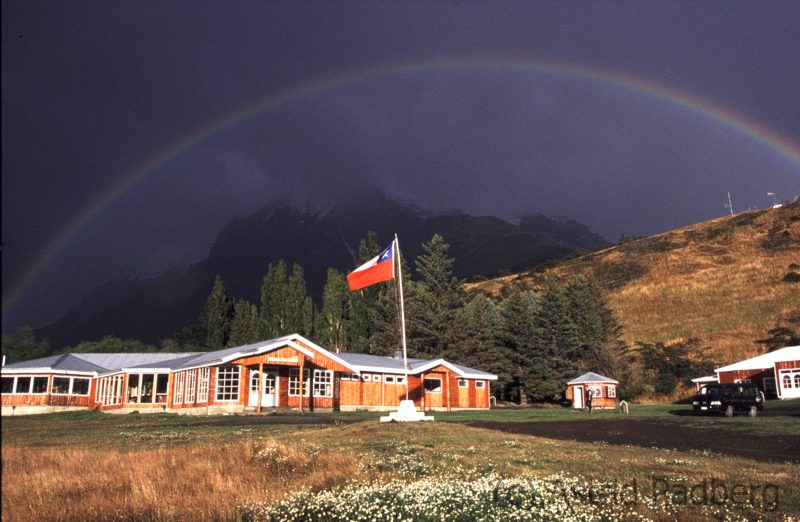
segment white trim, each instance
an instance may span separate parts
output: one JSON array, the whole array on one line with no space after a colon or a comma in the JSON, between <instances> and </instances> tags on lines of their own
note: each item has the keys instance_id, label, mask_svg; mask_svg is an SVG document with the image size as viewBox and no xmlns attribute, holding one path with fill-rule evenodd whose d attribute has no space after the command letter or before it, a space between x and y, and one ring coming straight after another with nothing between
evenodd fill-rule
<instances>
[{"instance_id":1,"label":"white trim","mask_svg":"<svg viewBox=\"0 0 800 522\"><path fill-rule=\"evenodd\" d=\"M450 369L461 377L476 380L498 380L498 376L486 373L472 373L459 370L453 364L440 359L408 371L408 375L417 375L424 372L428 369L442 364ZM373 373L387 373L404 376L406 375L406 371L401 368L394 368L378 366L364 365L351 365L360 373L368 372Z\"/></svg>"},{"instance_id":2,"label":"white trim","mask_svg":"<svg viewBox=\"0 0 800 522\"><path fill-rule=\"evenodd\" d=\"M765 370L774 367L775 363L800 360L800 346L792 346L783 348L775 351L766 353L758 356L715 369L714 371L718 374L724 372L747 370Z\"/></svg>"},{"instance_id":3,"label":"white trim","mask_svg":"<svg viewBox=\"0 0 800 522\"><path fill-rule=\"evenodd\" d=\"M48 368L30 368L10 369L4 368L0 374L0 376L4 376L7 374L17 375L22 374L39 374L68 375L73 375L83 377L97 377L99 372L91 372L67 370L56 370Z\"/></svg>"}]
</instances>

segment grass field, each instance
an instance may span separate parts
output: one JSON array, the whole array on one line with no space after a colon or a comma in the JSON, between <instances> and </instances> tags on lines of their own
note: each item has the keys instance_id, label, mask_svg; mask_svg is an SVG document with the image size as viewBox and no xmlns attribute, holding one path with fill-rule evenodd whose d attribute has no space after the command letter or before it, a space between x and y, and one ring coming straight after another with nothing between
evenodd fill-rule
<instances>
[{"instance_id":1,"label":"grass field","mask_svg":"<svg viewBox=\"0 0 800 522\"><path fill-rule=\"evenodd\" d=\"M2 422L2 520L167 520L171 519L326 520L499 520L626 519L639 515L656 520L755 519L785 519L800 514L799 474L796 462L762 462L704 451L687 451L558 440L470 427L468 421L499 421L512 423L585 422L590 415L558 407L470 412L436 413L436 423L380 424L375 413L359 412L325 415L246 417L237 416L191 417L172 415L110 415L88 412L7 418ZM634 405L628 417L612 412L594 412L591 420L618 422L621 428L637 419L662 423L666 431L698 426L744 436L797 436L800 443L800 401L769 403L764 417L723 419L687 416L688 406ZM730 498L722 505L714 505L711 497L699 504L704 479L707 493L715 479L719 494L726 487ZM330 424L308 424L309 419Z\"/></svg>"}]
</instances>

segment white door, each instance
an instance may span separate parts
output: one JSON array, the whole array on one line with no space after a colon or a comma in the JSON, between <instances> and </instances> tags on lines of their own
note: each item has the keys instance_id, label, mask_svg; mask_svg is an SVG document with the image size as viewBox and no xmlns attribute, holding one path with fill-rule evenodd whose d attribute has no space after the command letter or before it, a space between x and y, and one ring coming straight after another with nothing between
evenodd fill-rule
<instances>
[{"instance_id":1,"label":"white door","mask_svg":"<svg viewBox=\"0 0 800 522\"><path fill-rule=\"evenodd\" d=\"M248 402L249 406L254 407L258 406L259 381L259 377L260 373L256 370L250 372L249 394L248 395L249 399Z\"/></svg>"},{"instance_id":2,"label":"white door","mask_svg":"<svg viewBox=\"0 0 800 522\"><path fill-rule=\"evenodd\" d=\"M584 402L584 390L583 386L574 386L573 389L573 408L578 409L582 409Z\"/></svg>"},{"instance_id":3,"label":"white door","mask_svg":"<svg viewBox=\"0 0 800 522\"><path fill-rule=\"evenodd\" d=\"M278 382L276 374L273 372L264 372L263 392L262 401L262 407L273 407L277 406L277 402Z\"/></svg>"},{"instance_id":4,"label":"white door","mask_svg":"<svg viewBox=\"0 0 800 522\"><path fill-rule=\"evenodd\" d=\"M249 406L254 407L258 407L259 380L259 376L263 375L263 381L261 407L273 407L277 406L277 399L278 383L276 373L271 371L266 371L262 374L257 371L251 371L250 377L249 400Z\"/></svg>"}]
</instances>

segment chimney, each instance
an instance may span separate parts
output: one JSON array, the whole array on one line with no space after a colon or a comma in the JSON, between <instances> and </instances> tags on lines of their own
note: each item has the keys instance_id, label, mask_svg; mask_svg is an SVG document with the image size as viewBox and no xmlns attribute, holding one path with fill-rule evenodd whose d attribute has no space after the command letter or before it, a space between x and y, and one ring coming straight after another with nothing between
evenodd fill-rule
<instances>
[{"instance_id":1,"label":"chimney","mask_svg":"<svg viewBox=\"0 0 800 522\"><path fill-rule=\"evenodd\" d=\"M396 349L394 355L394 359L400 360L401 358L402 360L402 350L400 349Z\"/></svg>"}]
</instances>

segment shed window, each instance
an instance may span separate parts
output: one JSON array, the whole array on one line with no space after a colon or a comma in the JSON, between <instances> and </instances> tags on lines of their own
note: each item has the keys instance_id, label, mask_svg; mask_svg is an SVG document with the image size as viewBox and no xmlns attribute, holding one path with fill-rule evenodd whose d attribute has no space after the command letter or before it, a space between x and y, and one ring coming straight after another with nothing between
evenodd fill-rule
<instances>
[{"instance_id":1,"label":"shed window","mask_svg":"<svg viewBox=\"0 0 800 522\"><path fill-rule=\"evenodd\" d=\"M468 381L465 379L458 379L458 387L461 388L468 388Z\"/></svg>"},{"instance_id":2,"label":"shed window","mask_svg":"<svg viewBox=\"0 0 800 522\"><path fill-rule=\"evenodd\" d=\"M439 378L424 378L424 386L425 392L437 393L441 393L442 389L442 380Z\"/></svg>"},{"instance_id":3,"label":"shed window","mask_svg":"<svg viewBox=\"0 0 800 522\"><path fill-rule=\"evenodd\" d=\"M609 398L616 398L616 387L613 385L608 385L606 386L607 396Z\"/></svg>"},{"instance_id":4,"label":"shed window","mask_svg":"<svg viewBox=\"0 0 800 522\"><path fill-rule=\"evenodd\" d=\"M240 375L239 366L223 366L218 368L217 372L216 387L216 401L221 402L238 402L239 398L239 393Z\"/></svg>"},{"instance_id":5,"label":"shed window","mask_svg":"<svg viewBox=\"0 0 800 522\"><path fill-rule=\"evenodd\" d=\"M480 380L475 382L475 387L478 389L483 389L485 386L485 381Z\"/></svg>"}]
</instances>

